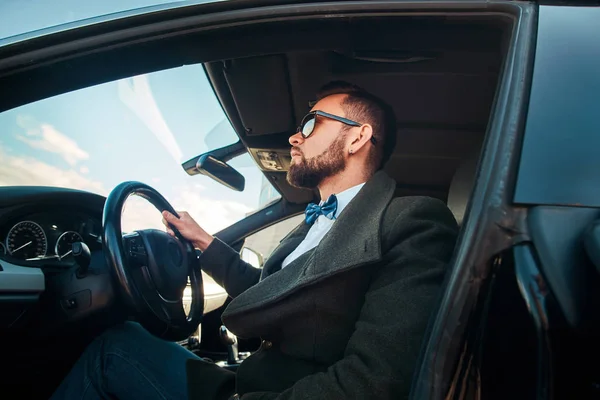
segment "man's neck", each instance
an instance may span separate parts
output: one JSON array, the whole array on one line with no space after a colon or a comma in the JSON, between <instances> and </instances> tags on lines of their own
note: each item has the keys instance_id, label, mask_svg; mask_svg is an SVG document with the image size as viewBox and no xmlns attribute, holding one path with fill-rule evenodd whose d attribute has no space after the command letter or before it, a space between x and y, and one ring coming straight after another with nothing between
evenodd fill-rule
<instances>
[{"instance_id":1,"label":"man's neck","mask_svg":"<svg viewBox=\"0 0 600 400\"><path fill-rule=\"evenodd\" d=\"M318 187L322 202L323 201L327 200L331 194L338 194L350 188L365 182L371 177L364 174L350 174L349 171L345 171L332 177L326 178Z\"/></svg>"}]
</instances>

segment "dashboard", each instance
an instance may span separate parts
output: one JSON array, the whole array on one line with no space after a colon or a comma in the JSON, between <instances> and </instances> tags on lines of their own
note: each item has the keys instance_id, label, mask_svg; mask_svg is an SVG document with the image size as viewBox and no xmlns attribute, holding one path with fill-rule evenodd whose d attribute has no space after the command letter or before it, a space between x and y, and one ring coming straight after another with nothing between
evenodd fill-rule
<instances>
[{"instance_id":1,"label":"dashboard","mask_svg":"<svg viewBox=\"0 0 600 400\"><path fill-rule=\"evenodd\" d=\"M108 280L95 275L86 280L72 279L78 263L70 252L73 242L82 240L89 248L92 258L90 269L94 266L99 273L108 270L104 260L100 239L102 214L105 198L89 192L60 188L33 186L0 187L0 332L14 332L17 338L21 332L51 332L54 327L59 328L72 318L107 306L113 291ZM96 285L97 290L85 306L75 310L66 310L64 302L91 285Z\"/></svg>"},{"instance_id":2,"label":"dashboard","mask_svg":"<svg viewBox=\"0 0 600 400\"><path fill-rule=\"evenodd\" d=\"M56 206L39 210L25 210L5 220L0 223L0 258L21 265L36 266L42 264L46 266L65 267L72 266L75 262L72 252L72 243L77 242L83 242L93 251L101 250L101 222L98 217L92 216L85 212Z\"/></svg>"},{"instance_id":3,"label":"dashboard","mask_svg":"<svg viewBox=\"0 0 600 400\"><path fill-rule=\"evenodd\" d=\"M9 329L17 335L22 331L50 334L68 323L116 305L110 310L125 311L124 307L117 303L109 266L103 253L102 238L102 215L105 198L89 192L51 187L14 187L0 187L0 332ZM203 271L204 287L205 313L215 310L225 303L228 293ZM77 276L78 261L72 253L72 245L76 242L83 242L90 249L89 274L82 278ZM184 309L188 311L191 301L191 289L188 285L183 294Z\"/></svg>"}]
</instances>

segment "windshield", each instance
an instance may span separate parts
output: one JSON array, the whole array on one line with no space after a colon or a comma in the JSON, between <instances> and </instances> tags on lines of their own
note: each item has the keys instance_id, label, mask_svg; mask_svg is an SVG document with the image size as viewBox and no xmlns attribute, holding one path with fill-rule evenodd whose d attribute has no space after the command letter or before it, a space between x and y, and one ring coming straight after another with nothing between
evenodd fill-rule
<instances>
[{"instance_id":1,"label":"windshield","mask_svg":"<svg viewBox=\"0 0 600 400\"><path fill-rule=\"evenodd\" d=\"M151 11L151 8L161 8L166 6L179 7L193 4L214 2L220 0L193 0L185 1L163 0L112 0L92 1L70 0L55 0L50 3L45 1L2 0L0 4L0 39L31 32L38 30L96 17L100 17L115 13L134 10L141 12ZM146 10L139 10L146 7Z\"/></svg>"},{"instance_id":2,"label":"windshield","mask_svg":"<svg viewBox=\"0 0 600 400\"><path fill-rule=\"evenodd\" d=\"M189 176L181 166L183 162L206 151L231 144L238 140L215 96L201 65L192 65L134 77L86 88L26 105L0 114L0 186L23 185L54 186L85 190L106 196L120 182L133 180L143 182L157 189L178 210L186 210L211 234L228 226L268 203L280 197L247 153L228 162L246 178L245 192L234 191L202 175ZM123 217L123 231L152 227L162 228L160 213L142 198L128 199Z\"/></svg>"}]
</instances>

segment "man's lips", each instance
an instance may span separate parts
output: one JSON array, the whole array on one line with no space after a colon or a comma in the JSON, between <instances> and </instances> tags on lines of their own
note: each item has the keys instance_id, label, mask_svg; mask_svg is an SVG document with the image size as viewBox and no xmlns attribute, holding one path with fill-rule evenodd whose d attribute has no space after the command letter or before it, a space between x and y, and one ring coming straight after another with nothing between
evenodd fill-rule
<instances>
[{"instance_id":1,"label":"man's lips","mask_svg":"<svg viewBox=\"0 0 600 400\"><path fill-rule=\"evenodd\" d=\"M300 152L296 150L293 150L290 152L291 156L292 157L296 156L300 156L302 155L301 152Z\"/></svg>"}]
</instances>

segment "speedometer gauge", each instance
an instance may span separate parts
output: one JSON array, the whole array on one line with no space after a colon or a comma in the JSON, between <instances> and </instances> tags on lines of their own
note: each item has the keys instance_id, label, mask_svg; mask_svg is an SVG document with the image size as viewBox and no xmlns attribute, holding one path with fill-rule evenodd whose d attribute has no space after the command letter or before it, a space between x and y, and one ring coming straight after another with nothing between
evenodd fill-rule
<instances>
[{"instance_id":1,"label":"speedometer gauge","mask_svg":"<svg viewBox=\"0 0 600 400\"><path fill-rule=\"evenodd\" d=\"M26 259L45 256L47 251L47 239L44 230L36 223L32 221L22 221L13 226L9 232L6 241L6 246L10 255L17 258Z\"/></svg>"},{"instance_id":2,"label":"speedometer gauge","mask_svg":"<svg viewBox=\"0 0 600 400\"><path fill-rule=\"evenodd\" d=\"M62 234L58 239L55 248L55 254L58 256L59 260L71 256L72 258L72 244L75 242L83 242L83 238L77 232L71 231L67 231Z\"/></svg>"}]
</instances>

